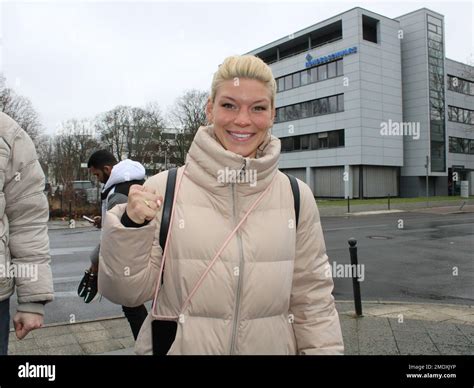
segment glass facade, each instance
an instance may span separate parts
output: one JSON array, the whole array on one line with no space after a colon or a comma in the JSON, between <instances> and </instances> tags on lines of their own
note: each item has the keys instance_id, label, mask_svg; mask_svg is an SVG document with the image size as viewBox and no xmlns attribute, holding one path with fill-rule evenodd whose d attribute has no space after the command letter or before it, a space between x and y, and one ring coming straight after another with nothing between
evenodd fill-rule
<instances>
[{"instance_id":1,"label":"glass facade","mask_svg":"<svg viewBox=\"0 0 474 388\"><path fill-rule=\"evenodd\" d=\"M453 91L456 92L468 95L470 95L474 96L474 82L448 74L448 89Z\"/></svg>"},{"instance_id":2,"label":"glass facade","mask_svg":"<svg viewBox=\"0 0 474 388\"><path fill-rule=\"evenodd\" d=\"M448 106L448 117L449 121L461 123L470 125L474 124L474 110L471 110L454 106Z\"/></svg>"},{"instance_id":3,"label":"glass facade","mask_svg":"<svg viewBox=\"0 0 474 388\"><path fill-rule=\"evenodd\" d=\"M281 142L281 153L289 152L311 150L329 149L330 148L344 147L345 143L344 136L344 129L330 131L296 136L280 138Z\"/></svg>"},{"instance_id":4,"label":"glass facade","mask_svg":"<svg viewBox=\"0 0 474 388\"><path fill-rule=\"evenodd\" d=\"M282 77L276 79L277 87L277 92L280 92L324 80L337 77L343 75L343 58L335 61L327 63L307 69Z\"/></svg>"},{"instance_id":5,"label":"glass facade","mask_svg":"<svg viewBox=\"0 0 474 388\"><path fill-rule=\"evenodd\" d=\"M343 94L336 95L325 97L282 107L276 108L276 112L275 123L300 119L334 113L341 112L344 110Z\"/></svg>"},{"instance_id":6,"label":"glass facade","mask_svg":"<svg viewBox=\"0 0 474 388\"><path fill-rule=\"evenodd\" d=\"M470 154L474 154L474 139L470 139L455 137L449 137L449 152L453 153Z\"/></svg>"},{"instance_id":7,"label":"glass facade","mask_svg":"<svg viewBox=\"0 0 474 388\"><path fill-rule=\"evenodd\" d=\"M431 172L446 172L446 156L445 152L446 148L445 133L445 101L444 78L444 60L443 31L442 20L427 14L428 55L429 67L430 110L430 130Z\"/></svg>"}]
</instances>

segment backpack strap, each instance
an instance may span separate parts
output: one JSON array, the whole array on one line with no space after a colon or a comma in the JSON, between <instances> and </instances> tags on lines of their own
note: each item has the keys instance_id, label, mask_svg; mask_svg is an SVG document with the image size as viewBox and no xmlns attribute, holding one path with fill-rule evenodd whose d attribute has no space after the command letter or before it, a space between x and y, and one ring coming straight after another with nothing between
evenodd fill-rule
<instances>
[{"instance_id":1,"label":"backpack strap","mask_svg":"<svg viewBox=\"0 0 474 388\"><path fill-rule=\"evenodd\" d=\"M170 223L170 219L173 206L173 202L175 191L175 187L177 172L177 168L172 168L168 170L168 174L165 195L164 199L163 212L161 222L159 241L160 241L160 245L164 251Z\"/></svg>"},{"instance_id":2,"label":"backpack strap","mask_svg":"<svg viewBox=\"0 0 474 388\"><path fill-rule=\"evenodd\" d=\"M295 177L289 174L285 173L284 174L289 178L293 195L294 202L294 206L296 221L296 228L298 225L299 218L300 204L300 193L299 186Z\"/></svg>"}]
</instances>

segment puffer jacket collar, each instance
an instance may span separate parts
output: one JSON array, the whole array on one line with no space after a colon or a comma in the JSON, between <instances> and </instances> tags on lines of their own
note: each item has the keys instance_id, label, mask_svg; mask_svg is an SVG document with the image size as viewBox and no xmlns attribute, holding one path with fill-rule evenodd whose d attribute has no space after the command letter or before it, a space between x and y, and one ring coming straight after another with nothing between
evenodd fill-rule
<instances>
[{"instance_id":1,"label":"puffer jacket collar","mask_svg":"<svg viewBox=\"0 0 474 388\"><path fill-rule=\"evenodd\" d=\"M225 149L217 139L212 126L199 127L186 159L186 176L195 183L218 195L228 195L228 185L235 182L237 191L243 195L251 195L263 191L270 183L277 172L280 153L280 140L272 135L269 130L264 141L258 148L256 158L243 157Z\"/></svg>"}]
</instances>

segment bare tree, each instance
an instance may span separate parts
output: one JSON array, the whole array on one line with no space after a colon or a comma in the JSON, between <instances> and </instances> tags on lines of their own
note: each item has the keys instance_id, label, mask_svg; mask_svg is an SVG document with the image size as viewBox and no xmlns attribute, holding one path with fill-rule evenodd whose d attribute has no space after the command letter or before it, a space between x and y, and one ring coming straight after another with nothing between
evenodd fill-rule
<instances>
[{"instance_id":1,"label":"bare tree","mask_svg":"<svg viewBox=\"0 0 474 388\"><path fill-rule=\"evenodd\" d=\"M81 163L86 163L90 154L100 146L98 142L95 138L93 129L88 120L82 120L72 119L62 123L60 132L54 139L52 168L54 176L57 182L65 185L74 180L86 180L88 176L87 169L81 166Z\"/></svg>"},{"instance_id":2,"label":"bare tree","mask_svg":"<svg viewBox=\"0 0 474 388\"><path fill-rule=\"evenodd\" d=\"M6 87L6 78L0 73L0 111L8 115L12 118L27 132L37 146L37 140L41 135L43 130L38 115L29 99L23 96L17 95L13 89Z\"/></svg>"},{"instance_id":3,"label":"bare tree","mask_svg":"<svg viewBox=\"0 0 474 388\"><path fill-rule=\"evenodd\" d=\"M154 159L159 153L161 148L160 144L162 141L161 134L164 127L164 121L161 115L159 108L156 104L150 104L144 108L125 106L118 106L112 110L99 115L96 121L96 128L100 134L100 138L103 144L108 147L118 160L126 158L132 159L141 163L153 171Z\"/></svg>"},{"instance_id":4,"label":"bare tree","mask_svg":"<svg viewBox=\"0 0 474 388\"><path fill-rule=\"evenodd\" d=\"M113 109L104 113L98 115L95 121L95 127L100 136L101 143L105 145L114 155L119 160L124 159L126 151L127 141L127 133L130 127L130 115L129 113L130 107L126 106L118 106Z\"/></svg>"},{"instance_id":5,"label":"bare tree","mask_svg":"<svg viewBox=\"0 0 474 388\"><path fill-rule=\"evenodd\" d=\"M178 134L176 138L176 143L173 149L173 156L177 164L184 164L187 153L196 133L200 126L205 125L207 121L205 111L206 104L208 99L208 93L206 92L193 89L185 92L182 96L178 97L169 113L169 120L174 127L178 129Z\"/></svg>"},{"instance_id":6,"label":"bare tree","mask_svg":"<svg viewBox=\"0 0 474 388\"><path fill-rule=\"evenodd\" d=\"M159 153L161 140L161 134L164 127L164 122L161 116L160 111L156 109L150 110L139 108L131 108L131 116L133 125L129 135L130 142L129 151L131 158L144 164L153 163L153 157Z\"/></svg>"},{"instance_id":7,"label":"bare tree","mask_svg":"<svg viewBox=\"0 0 474 388\"><path fill-rule=\"evenodd\" d=\"M38 138L36 144L36 149L39 161L45 174L46 182L51 182L55 178L53 173L54 165L54 138L49 135L43 135Z\"/></svg>"}]
</instances>

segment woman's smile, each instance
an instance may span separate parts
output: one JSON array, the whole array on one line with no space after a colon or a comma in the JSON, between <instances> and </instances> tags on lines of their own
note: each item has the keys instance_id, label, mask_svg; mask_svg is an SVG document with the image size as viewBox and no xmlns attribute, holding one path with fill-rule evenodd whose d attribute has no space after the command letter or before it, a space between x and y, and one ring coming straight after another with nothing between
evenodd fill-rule
<instances>
[{"instance_id":1,"label":"woman's smile","mask_svg":"<svg viewBox=\"0 0 474 388\"><path fill-rule=\"evenodd\" d=\"M243 143L247 142L255 136L255 133L239 131L226 131L228 134L231 140L239 143Z\"/></svg>"}]
</instances>

